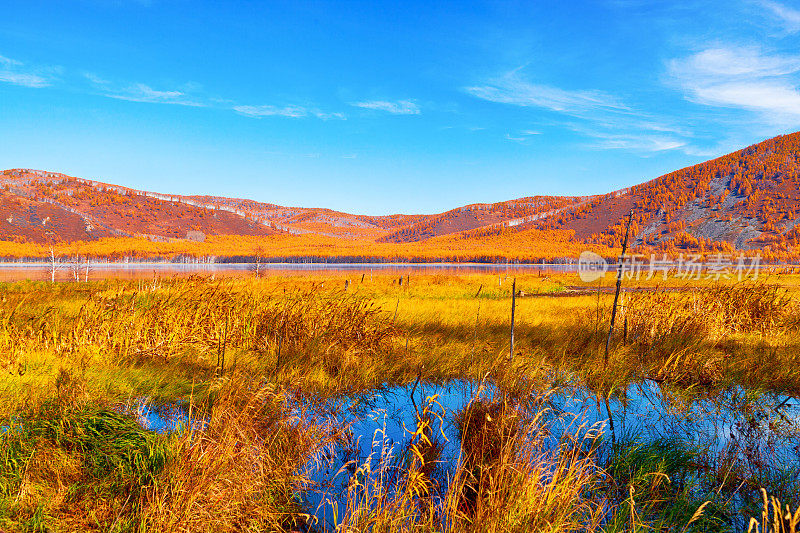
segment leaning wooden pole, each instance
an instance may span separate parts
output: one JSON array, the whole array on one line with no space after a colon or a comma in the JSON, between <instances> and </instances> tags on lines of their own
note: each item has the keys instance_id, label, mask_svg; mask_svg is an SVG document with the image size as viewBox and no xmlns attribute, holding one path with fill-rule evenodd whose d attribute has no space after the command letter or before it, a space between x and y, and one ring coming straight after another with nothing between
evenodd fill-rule
<instances>
[{"instance_id":1,"label":"leaning wooden pole","mask_svg":"<svg viewBox=\"0 0 800 533\"><path fill-rule=\"evenodd\" d=\"M514 278L512 282L512 294L511 317L510 344L509 360L512 360L514 355L514 340L515 312L515 302L516 292L515 287L516 279Z\"/></svg>"},{"instance_id":2,"label":"leaning wooden pole","mask_svg":"<svg viewBox=\"0 0 800 533\"><path fill-rule=\"evenodd\" d=\"M608 361L610 344L614 329L618 301L621 288L623 273L623 266L629 235L632 218L632 209L628 215L628 220L626 226L625 236L623 242L622 249L617 268L617 275L615 295L613 304L609 331L605 347L604 364L607 365Z\"/></svg>"}]
</instances>

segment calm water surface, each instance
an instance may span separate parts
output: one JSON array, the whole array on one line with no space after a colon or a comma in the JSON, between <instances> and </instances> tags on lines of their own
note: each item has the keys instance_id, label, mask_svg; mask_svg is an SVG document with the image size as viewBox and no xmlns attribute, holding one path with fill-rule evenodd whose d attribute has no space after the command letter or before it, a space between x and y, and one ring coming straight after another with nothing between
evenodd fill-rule
<instances>
[{"instance_id":1,"label":"calm water surface","mask_svg":"<svg viewBox=\"0 0 800 533\"><path fill-rule=\"evenodd\" d=\"M260 266L261 275L294 275L310 273L336 273L349 272L359 274L372 272L376 274L435 273L449 274L527 272L576 272L576 264L526 264L430 263L308 263L267 263ZM255 265L251 263L113 263L99 262L89 264L88 279L150 279L157 277L189 276L193 275L235 277L250 276L254 275ZM0 262L0 281L51 280L51 267L45 263ZM63 263L56 269L56 281L70 281L75 279L74 265ZM79 273L81 282L87 277L86 268L82 263Z\"/></svg>"},{"instance_id":2,"label":"calm water surface","mask_svg":"<svg viewBox=\"0 0 800 533\"><path fill-rule=\"evenodd\" d=\"M754 479L764 483L781 479L789 483L800 478L800 401L778 394L749 391L738 386L703 396L687 397L651 381L631 385L625 392L609 401L616 441L646 443L661 440L681 442L695 453L699 465L736 462ZM335 517L341 517L345 509L348 485L357 467L370 463L372 476L392 470L406 451L412 431L416 428L415 411L430 397L440 416L433 419L433 435L442 445L439 481L446 485L459 460L460 444L455 421L457 414L474 398L492 399L497 393L491 385L482 386L465 380L447 384L393 387L335 401L327 408L309 411L301 402L290 401L288 407L300 416L323 417L349 429L350 442L333 449L323 460L307 465L307 472L316 485L303 495L303 503L323 529L335 530ZM599 433L607 444L612 438L608 414L603 403L590 391L580 386L564 386L533 405L534 410L546 409L544 424L554 443L567 434ZM178 422L185 421L185 412L179 409L156 412L144 407L140 412L140 422L150 430L172 431ZM742 493L740 504L746 503L747 497Z\"/></svg>"}]
</instances>

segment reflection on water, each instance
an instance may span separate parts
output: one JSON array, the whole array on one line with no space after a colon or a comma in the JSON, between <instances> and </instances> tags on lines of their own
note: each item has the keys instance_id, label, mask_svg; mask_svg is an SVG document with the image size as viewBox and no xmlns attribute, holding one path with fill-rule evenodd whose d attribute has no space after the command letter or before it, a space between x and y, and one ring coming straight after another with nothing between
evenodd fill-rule
<instances>
[{"instance_id":1,"label":"reflection on water","mask_svg":"<svg viewBox=\"0 0 800 533\"><path fill-rule=\"evenodd\" d=\"M387 274L411 273L426 274L432 273L447 274L526 272L576 272L576 264L488 264L466 263L337 263L299 262L295 263L263 263L258 267L262 276L331 272L341 272ZM149 279L155 277L167 277L196 275L228 277L254 276L255 265L251 263L127 263L93 262L89 264L88 280L109 279ZM50 264L39 262L0 262L0 281L50 280L52 272ZM73 281L75 277L74 265L63 263L56 268L55 277L56 281ZM79 274L81 282L87 276L85 263L81 263Z\"/></svg>"},{"instance_id":2,"label":"reflection on water","mask_svg":"<svg viewBox=\"0 0 800 533\"><path fill-rule=\"evenodd\" d=\"M757 487L764 486L772 492L794 494L800 489L800 403L793 398L773 393L756 392L734 387L708 395L693 397L664 385L649 381L633 385L609 401L618 443L640 445L655 442L679 443L696 455L692 466L695 479L712 478L721 472L726 476L716 490L737 508L757 501ZM402 466L402 459L416 426L417 414L426 398L433 399L439 416L433 418L431 435L443 445L437 470L439 483L444 491L460 458L460 445L455 422L456 416L473 398L493 399L499 394L493 386L460 381L447 384L394 387L330 402L321 408L305 405L300 399L291 400L287 406L295 415L325 418L348 430L349 439L322 459L307 465L307 473L315 484L303 496L303 503L323 529L334 530L345 511L351 477L364 475L363 465L370 464L369 476L379 476ZM610 429L604 403L591 392L580 386L565 386L547 395L545 403L533 403L528 409L548 411L545 419L550 441L555 443L578 428L595 428L603 432L597 460L607 462L627 444L611 450ZM171 431L187 422L186 414L178 405L153 409L140 401L133 409L144 427L158 432Z\"/></svg>"},{"instance_id":3,"label":"reflection on water","mask_svg":"<svg viewBox=\"0 0 800 533\"><path fill-rule=\"evenodd\" d=\"M459 444L454 419L456 414L476 396L476 390L470 383L459 381L440 386L398 387L376 391L372 394L361 396L341 406L329 406L337 415L337 423L349 427L351 441L334 452L324 461L309 466L308 474L318 487L304 494L304 503L320 523L333 530L334 517L343 517L347 501L348 484L358 468L368 463L374 476L380 476L381 472L391 468L400 460L416 427L417 412L428 398L434 399L434 409L440 415L432 419L432 439L442 444L439 471L452 471L459 457ZM488 387L481 391L480 396L484 398L493 398L495 389ZM446 477L440 481L444 485L447 481Z\"/></svg>"},{"instance_id":4,"label":"reflection on water","mask_svg":"<svg viewBox=\"0 0 800 533\"><path fill-rule=\"evenodd\" d=\"M142 397L128 402L127 404L118 406L118 411L134 416L138 422L144 429L158 433L169 433L186 427L189 420L188 414L180 403L171 403L155 405L149 402L147 398ZM193 427L197 424L204 424L203 421L193 417Z\"/></svg>"},{"instance_id":5,"label":"reflection on water","mask_svg":"<svg viewBox=\"0 0 800 533\"><path fill-rule=\"evenodd\" d=\"M800 404L791 398L777 394L757 393L736 387L709 396L692 398L650 381L633 385L620 396L610 400L617 442L638 445L657 441L679 443L696 453L695 478L710 477L715 469L726 469L726 478L718 489L737 505L751 502L753 493L759 486L772 487L774 491L788 490L790 494L800 488ZM423 398L435 396L441 408L442 420L435 420L433 435L438 435L443 444L439 471L443 473L440 484L446 485L459 458L461 448L453 418L474 398L475 387L465 381L446 385L418 388L400 387L375 392L372 396L352 401L345 410L333 409L347 414L337 422L350 425L353 441L339 449L310 472L319 487L305 494L305 503L320 523L333 530L333 516L342 517L346 505L348 484L355 471L354 465L370 464L373 475L397 466L398 459L404 451L416 426L415 413ZM600 455L607 461L613 452L610 447L610 427L604 405L592 392L577 386L564 388L549 396L546 404L548 429L553 443L577 428L599 428L603 433ZM480 395L489 399L497 393L492 387L485 387Z\"/></svg>"}]
</instances>

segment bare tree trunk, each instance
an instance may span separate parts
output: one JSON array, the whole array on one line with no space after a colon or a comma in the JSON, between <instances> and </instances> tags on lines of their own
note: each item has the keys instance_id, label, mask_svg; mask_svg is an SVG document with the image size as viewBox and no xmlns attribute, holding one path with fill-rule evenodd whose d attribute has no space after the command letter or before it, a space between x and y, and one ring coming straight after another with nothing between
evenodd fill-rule
<instances>
[{"instance_id":1,"label":"bare tree trunk","mask_svg":"<svg viewBox=\"0 0 800 533\"><path fill-rule=\"evenodd\" d=\"M628 221L626 227L626 231L622 247L622 251L619 261L617 275L615 296L613 304L609 331L605 348L604 361L604 365L608 364L610 342L614 330L617 307L622 282L623 272L623 264L628 241L630 227L632 219L632 209L628 216Z\"/></svg>"},{"instance_id":2,"label":"bare tree trunk","mask_svg":"<svg viewBox=\"0 0 800 533\"><path fill-rule=\"evenodd\" d=\"M51 283L55 283L55 278L56 264L53 247L51 245L50 248L50 267L51 279Z\"/></svg>"}]
</instances>

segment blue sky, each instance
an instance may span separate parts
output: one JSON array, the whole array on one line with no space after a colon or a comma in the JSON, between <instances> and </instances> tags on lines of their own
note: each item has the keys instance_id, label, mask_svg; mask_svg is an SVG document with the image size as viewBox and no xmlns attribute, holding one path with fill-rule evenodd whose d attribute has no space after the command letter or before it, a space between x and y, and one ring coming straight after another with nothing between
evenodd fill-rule
<instances>
[{"instance_id":1,"label":"blue sky","mask_svg":"<svg viewBox=\"0 0 800 533\"><path fill-rule=\"evenodd\" d=\"M0 0L0 168L40 168L154 191L245 197L278 204L323 207L368 214L438 212L469 203L498 201L536 194L596 194L628 186L800 127L800 5L770 0L732 0L724 2L663 2L631 0L528 2L208 2L181 0Z\"/></svg>"}]
</instances>

